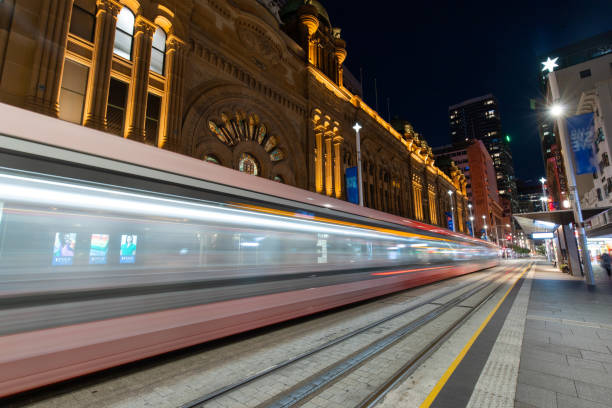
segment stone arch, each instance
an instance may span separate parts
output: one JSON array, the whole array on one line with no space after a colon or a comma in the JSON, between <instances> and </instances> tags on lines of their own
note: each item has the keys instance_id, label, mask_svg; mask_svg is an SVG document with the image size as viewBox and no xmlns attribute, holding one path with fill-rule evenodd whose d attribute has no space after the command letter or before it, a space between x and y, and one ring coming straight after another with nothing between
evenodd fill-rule
<instances>
[{"instance_id":1,"label":"stone arch","mask_svg":"<svg viewBox=\"0 0 612 408\"><path fill-rule=\"evenodd\" d=\"M121 4L125 7L126 7L136 16L142 15L143 11L143 10L142 6L140 2L136 0L119 0L120 4Z\"/></svg>"},{"instance_id":2,"label":"stone arch","mask_svg":"<svg viewBox=\"0 0 612 408\"><path fill-rule=\"evenodd\" d=\"M254 91L243 86L226 84L216 82L202 85L191 92L191 102L183 121L182 143L185 147L185 153L200 158L209 146L223 145L211 131L209 127L209 121L215 118L221 118L222 113L233 114L237 112L247 115L256 115L259 120L278 141L278 147L283 150L285 157L281 162L273 162L263 147L255 142L242 140L234 146L226 146L232 153L231 165L233 169L237 161L236 152L245 152L250 147L249 153L256 157L262 167L262 176L268 178L273 177L275 171L282 175L286 183L303 188L307 187L307 176L304 170L306 164L304 154L301 147L299 124L294 118L290 119L282 109L278 109L268 101L263 99Z\"/></svg>"}]
</instances>

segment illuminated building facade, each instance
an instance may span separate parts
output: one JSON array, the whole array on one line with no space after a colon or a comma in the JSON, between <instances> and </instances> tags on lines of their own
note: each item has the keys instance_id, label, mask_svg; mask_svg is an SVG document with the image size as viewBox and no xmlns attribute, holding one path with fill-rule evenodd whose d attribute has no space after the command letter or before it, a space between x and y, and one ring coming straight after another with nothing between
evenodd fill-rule
<instances>
[{"instance_id":1,"label":"illuminated building facade","mask_svg":"<svg viewBox=\"0 0 612 408\"><path fill-rule=\"evenodd\" d=\"M348 51L339 29L334 27L319 1L237 0L48 0L34 2L0 1L0 101L217 164L340 199L347 199L345 169L356 165L354 122L360 122L365 206L441 226L446 191L453 190L458 201L457 219L465 220L465 181L460 173L448 176L435 166L430 146L411 127L397 132L359 97L360 85L342 66ZM465 231L465 224L461 221L457 230Z\"/></svg>"},{"instance_id":2,"label":"illuminated building facade","mask_svg":"<svg viewBox=\"0 0 612 408\"><path fill-rule=\"evenodd\" d=\"M482 96L470 99L449 107L449 125L452 144L465 142L474 139L482 140L493 161L497 178L497 186L504 211L504 217L509 217L518 207L515 177L512 154L510 146L510 136L503 134L500 115L497 100L492 94Z\"/></svg>"}]
</instances>

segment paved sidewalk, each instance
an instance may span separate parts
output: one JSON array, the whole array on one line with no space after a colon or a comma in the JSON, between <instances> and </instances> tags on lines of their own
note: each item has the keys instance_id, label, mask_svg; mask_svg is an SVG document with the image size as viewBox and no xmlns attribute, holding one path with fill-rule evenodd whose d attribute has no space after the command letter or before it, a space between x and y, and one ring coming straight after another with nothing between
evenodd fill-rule
<instances>
[{"instance_id":1,"label":"paved sidewalk","mask_svg":"<svg viewBox=\"0 0 612 408\"><path fill-rule=\"evenodd\" d=\"M555 408L586 407L593 408L612 407L612 282L600 267L594 266L597 284L595 290L589 290L583 280L561 273L549 263L539 262L533 280L522 346L519 372L515 400L515 408L527 408L538 407Z\"/></svg>"}]
</instances>

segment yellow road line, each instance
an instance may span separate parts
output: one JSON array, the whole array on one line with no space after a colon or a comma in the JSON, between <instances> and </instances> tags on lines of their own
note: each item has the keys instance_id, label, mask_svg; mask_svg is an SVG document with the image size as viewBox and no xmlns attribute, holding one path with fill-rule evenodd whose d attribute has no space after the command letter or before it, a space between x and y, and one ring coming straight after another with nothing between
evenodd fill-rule
<instances>
[{"instance_id":1,"label":"yellow road line","mask_svg":"<svg viewBox=\"0 0 612 408\"><path fill-rule=\"evenodd\" d=\"M473 344L492 318L516 284L534 264L528 264L521 274L507 291L477 330L442 376L419 408L429 408L452 374L463 359L472 346Z\"/></svg>"}]
</instances>

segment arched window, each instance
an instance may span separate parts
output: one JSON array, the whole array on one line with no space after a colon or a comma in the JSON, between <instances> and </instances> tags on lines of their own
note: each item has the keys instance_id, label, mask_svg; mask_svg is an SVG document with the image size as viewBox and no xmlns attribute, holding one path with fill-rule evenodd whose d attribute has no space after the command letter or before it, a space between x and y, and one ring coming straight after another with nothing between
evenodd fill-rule
<instances>
[{"instance_id":1,"label":"arched window","mask_svg":"<svg viewBox=\"0 0 612 408\"><path fill-rule=\"evenodd\" d=\"M259 165L254 157L247 153L242 153L239 160L238 167L239 171L244 172L248 174L255 175L259 175Z\"/></svg>"},{"instance_id":2,"label":"arched window","mask_svg":"<svg viewBox=\"0 0 612 408\"><path fill-rule=\"evenodd\" d=\"M114 46L113 52L118 55L131 61L135 16L127 7L123 7L120 12L117 18Z\"/></svg>"},{"instance_id":3,"label":"arched window","mask_svg":"<svg viewBox=\"0 0 612 408\"><path fill-rule=\"evenodd\" d=\"M150 70L161 75L164 75L165 53L166 49L166 35L165 31L158 26L153 36L151 57Z\"/></svg>"},{"instance_id":4,"label":"arched window","mask_svg":"<svg viewBox=\"0 0 612 408\"><path fill-rule=\"evenodd\" d=\"M204 157L204 161L211 163L218 164L220 164L220 162L216 156L212 155L207 155Z\"/></svg>"}]
</instances>

